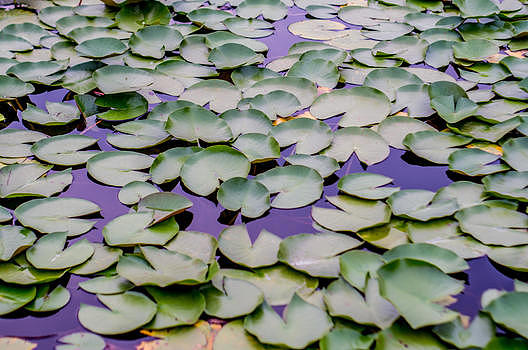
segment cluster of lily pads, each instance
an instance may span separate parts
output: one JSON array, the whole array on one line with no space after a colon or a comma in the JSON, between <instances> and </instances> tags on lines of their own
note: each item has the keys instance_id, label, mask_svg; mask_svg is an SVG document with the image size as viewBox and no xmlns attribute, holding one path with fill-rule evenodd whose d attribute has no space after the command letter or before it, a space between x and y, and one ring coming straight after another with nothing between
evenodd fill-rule
<instances>
[{"instance_id":1,"label":"cluster of lily pads","mask_svg":"<svg viewBox=\"0 0 528 350\"><path fill-rule=\"evenodd\" d=\"M118 1L34 0L21 7L0 12L0 91L3 128L0 132L0 204L0 259L0 316L23 308L30 313L58 311L70 301L70 293L60 282L69 274L89 277L78 286L97 297L104 306L80 305L78 321L90 332L111 336L139 330L160 339L150 345L160 349L198 349L212 343L213 349L445 349L449 348L528 349L528 284L515 280L515 291L487 290L482 296L482 309L472 321L448 307L465 288L459 274L469 268L466 260L486 256L497 264L522 274L528 271L528 136L528 61L519 50L528 49L528 6L517 0L455 0L449 3L438 0L300 0ZM444 165L464 178L436 191L394 188L389 177L367 172L345 174L337 183L339 193L312 207L313 225L320 233L294 235L283 239L264 229L253 243L246 225L230 225L215 239L214 232L180 231L179 215L194 204L188 197L161 189L180 181L189 194L216 199L221 207L253 220L268 214L271 208L292 209L308 206L321 199L323 188L352 156L368 167L387 159L391 147L408 151L425 162ZM101 207L86 199L57 196L73 183L72 168L85 168L93 182L120 188L119 200L131 210L105 224L99 243L78 238L93 229ZM294 5L308 15L289 25L289 32L307 40L293 44L285 57L266 57L268 46L258 39L274 34L274 22L285 18ZM92 333L66 335L57 348L103 349L106 342ZM27 95L57 88L69 90L64 102L46 102L46 111L32 105ZM113 130L103 141L83 134L96 124ZM26 129L6 127L20 115ZM105 142L116 150L100 151L97 143ZM273 307L287 305L282 317ZM168 95L176 101L161 102Z\"/></svg>"}]
</instances>

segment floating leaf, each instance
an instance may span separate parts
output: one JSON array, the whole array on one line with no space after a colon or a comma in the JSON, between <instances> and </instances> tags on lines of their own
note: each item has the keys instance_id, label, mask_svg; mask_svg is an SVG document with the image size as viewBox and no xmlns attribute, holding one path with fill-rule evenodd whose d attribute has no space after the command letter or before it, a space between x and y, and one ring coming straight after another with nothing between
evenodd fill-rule
<instances>
[{"instance_id":1,"label":"floating leaf","mask_svg":"<svg viewBox=\"0 0 528 350\"><path fill-rule=\"evenodd\" d=\"M137 171L148 168L152 165L154 159L146 155L129 151L111 151L109 152L102 152L90 158L87 162L86 167L90 176L99 181L108 185L121 187L133 181L145 181L151 178L149 174Z\"/></svg>"},{"instance_id":2,"label":"floating leaf","mask_svg":"<svg viewBox=\"0 0 528 350\"><path fill-rule=\"evenodd\" d=\"M33 300L36 294L36 288L34 287L17 286L2 284L0 284L0 294L1 298L0 305L0 315L4 315L16 310L22 307L27 304Z\"/></svg>"},{"instance_id":3,"label":"floating leaf","mask_svg":"<svg viewBox=\"0 0 528 350\"><path fill-rule=\"evenodd\" d=\"M77 332L62 337L57 340L66 345L57 345L56 348L58 350L103 350L106 345L104 340L100 337L94 334L86 332Z\"/></svg>"},{"instance_id":4,"label":"floating leaf","mask_svg":"<svg viewBox=\"0 0 528 350\"><path fill-rule=\"evenodd\" d=\"M130 255L121 256L116 268L119 275L130 281L136 285L154 285L164 287L174 284L197 284L205 282L207 270L207 265L202 261L173 251L151 247L141 246L141 252L146 260L136 256Z\"/></svg>"},{"instance_id":5,"label":"floating leaf","mask_svg":"<svg viewBox=\"0 0 528 350\"><path fill-rule=\"evenodd\" d=\"M238 88L237 88L229 82L218 79L212 79L196 83L191 86L180 96L180 100L189 101L202 106L208 103L211 110L220 113L236 107L241 97L241 93Z\"/></svg>"},{"instance_id":6,"label":"floating leaf","mask_svg":"<svg viewBox=\"0 0 528 350\"><path fill-rule=\"evenodd\" d=\"M226 44L213 48L208 56L208 61L212 62L216 67L218 69L233 69L242 66L260 63L264 61L264 57L262 54L258 54L250 48L244 45L236 43L226 43Z\"/></svg>"},{"instance_id":7,"label":"floating leaf","mask_svg":"<svg viewBox=\"0 0 528 350\"><path fill-rule=\"evenodd\" d=\"M27 197L48 197L62 191L73 182L73 178L69 169L64 171L46 175L52 167L36 163L31 164L14 164L6 166L0 169L0 197L4 198Z\"/></svg>"},{"instance_id":8,"label":"floating leaf","mask_svg":"<svg viewBox=\"0 0 528 350\"><path fill-rule=\"evenodd\" d=\"M528 329L526 328L525 315L526 301L528 297L528 293L524 292L510 292L502 295L492 301L483 310L489 313L495 322L520 335L526 338L528 335Z\"/></svg>"},{"instance_id":9,"label":"floating leaf","mask_svg":"<svg viewBox=\"0 0 528 350\"><path fill-rule=\"evenodd\" d=\"M512 199L524 202L528 201L528 192L527 188L528 182L528 172L521 172L511 171L506 173L487 176L482 179L486 192L493 194L495 196L508 199Z\"/></svg>"},{"instance_id":10,"label":"floating leaf","mask_svg":"<svg viewBox=\"0 0 528 350\"><path fill-rule=\"evenodd\" d=\"M234 177L245 177L249 174L250 163L246 157L241 153L227 146L221 145L209 147L202 151L193 155L186 160L182 168L181 173L182 180L186 187L198 194L204 196L208 195L216 190L220 185L219 180L226 181Z\"/></svg>"},{"instance_id":11,"label":"floating leaf","mask_svg":"<svg viewBox=\"0 0 528 350\"><path fill-rule=\"evenodd\" d=\"M366 283L365 293L364 297L352 287L342 280L337 280L331 283L324 291L324 299L331 315L352 320L358 323L374 325L383 329L390 327L399 316L398 312L392 304L379 295L379 291L378 282L374 279L369 278Z\"/></svg>"},{"instance_id":12,"label":"floating leaf","mask_svg":"<svg viewBox=\"0 0 528 350\"><path fill-rule=\"evenodd\" d=\"M504 154L503 159L513 168L518 171L527 171L526 160L528 156L526 153L526 148L528 144L528 137L522 137L520 138L512 138L503 144L503 150Z\"/></svg>"},{"instance_id":13,"label":"floating leaf","mask_svg":"<svg viewBox=\"0 0 528 350\"><path fill-rule=\"evenodd\" d=\"M110 267L115 264L118 260L122 253L121 249L117 248L108 247L101 243L92 243L92 247L94 248L94 252L92 256L85 262L77 266L70 270L70 272L79 275L88 275L96 273L104 270Z\"/></svg>"},{"instance_id":14,"label":"floating leaf","mask_svg":"<svg viewBox=\"0 0 528 350\"><path fill-rule=\"evenodd\" d=\"M296 147L295 149L297 154L311 154L316 153L329 146L332 140L332 131L328 125L320 121L304 118L300 118L281 123L272 129L272 134L281 147L286 147L296 143Z\"/></svg>"},{"instance_id":15,"label":"floating leaf","mask_svg":"<svg viewBox=\"0 0 528 350\"><path fill-rule=\"evenodd\" d=\"M280 248L278 252L278 259L282 262L287 264L293 268L304 272L312 276L330 278L337 277L339 273L339 255L360 245L360 241L346 235L328 232L329 233L311 234L301 234L288 237L283 240L280 244Z\"/></svg>"},{"instance_id":16,"label":"floating leaf","mask_svg":"<svg viewBox=\"0 0 528 350\"><path fill-rule=\"evenodd\" d=\"M448 159L451 154L456 151L455 147L464 145L471 142L471 138L457 135L445 132L432 131L426 130L428 131L420 131L409 134L403 140L402 144L410 149L415 154L420 157L435 163L442 164L448 164Z\"/></svg>"},{"instance_id":17,"label":"floating leaf","mask_svg":"<svg viewBox=\"0 0 528 350\"><path fill-rule=\"evenodd\" d=\"M250 333L256 336L261 342L274 345L290 347L296 349L303 349L311 343L321 338L328 333L332 326L332 322L326 312L313 305L306 302L296 294L293 297L286 310L285 318L283 319L266 303L262 304L254 313L246 317L244 324L245 329Z\"/></svg>"},{"instance_id":18,"label":"floating leaf","mask_svg":"<svg viewBox=\"0 0 528 350\"><path fill-rule=\"evenodd\" d=\"M226 209L234 211L241 210L241 215L248 217L258 217L264 214L270 207L269 191L264 185L257 181L251 179L247 179L239 177L235 177L228 180L220 185L217 195L219 203Z\"/></svg>"},{"instance_id":19,"label":"floating leaf","mask_svg":"<svg viewBox=\"0 0 528 350\"><path fill-rule=\"evenodd\" d=\"M479 149L473 149L464 149L453 152L449 157L449 170L472 176L479 176L491 174L502 171L509 170L508 166L504 164L489 164L494 163L501 157Z\"/></svg>"},{"instance_id":20,"label":"floating leaf","mask_svg":"<svg viewBox=\"0 0 528 350\"><path fill-rule=\"evenodd\" d=\"M59 198L34 199L19 206L15 209L15 215L22 225L32 228L42 233L61 232L65 232L70 236L74 236L82 234L89 231L96 224L93 220L77 218L78 217L94 214L100 211L99 206L92 202L84 199L63 197Z\"/></svg>"},{"instance_id":21,"label":"floating leaf","mask_svg":"<svg viewBox=\"0 0 528 350\"><path fill-rule=\"evenodd\" d=\"M30 230L26 228L15 226L0 226L0 261L8 261L14 256L33 245L37 238L35 234Z\"/></svg>"},{"instance_id":22,"label":"floating leaf","mask_svg":"<svg viewBox=\"0 0 528 350\"><path fill-rule=\"evenodd\" d=\"M385 262L382 256L372 252L361 250L353 250L340 255L340 273L344 280L359 290L364 291L366 284L368 275L372 276L376 276L376 270L381 266L385 264Z\"/></svg>"},{"instance_id":23,"label":"floating leaf","mask_svg":"<svg viewBox=\"0 0 528 350\"><path fill-rule=\"evenodd\" d=\"M431 219L444 217L452 215L458 210L458 206L457 202L451 199L441 199L435 198L435 193L427 190L402 190L393 194L388 198L387 202L391 207L393 213L398 216L423 221L427 221Z\"/></svg>"},{"instance_id":24,"label":"floating leaf","mask_svg":"<svg viewBox=\"0 0 528 350\"><path fill-rule=\"evenodd\" d=\"M70 292L64 287L60 285L51 290L49 285L45 285L37 288L35 299L30 303L25 306L25 309L34 312L48 312L58 310L65 306L69 302L70 298Z\"/></svg>"},{"instance_id":25,"label":"floating leaf","mask_svg":"<svg viewBox=\"0 0 528 350\"><path fill-rule=\"evenodd\" d=\"M255 310L264 300L262 291L254 285L243 280L234 279L226 277L222 280L222 285L220 290L212 286L205 288L202 292L205 298L206 302L205 312L209 315L226 319L233 318L249 314Z\"/></svg>"},{"instance_id":26,"label":"floating leaf","mask_svg":"<svg viewBox=\"0 0 528 350\"><path fill-rule=\"evenodd\" d=\"M52 164L56 164L64 166L69 166L78 165L86 163L88 159L100 152L99 151L93 150L81 150L96 145L98 140L84 135L60 135L38 140L31 148L31 150L36 157L44 161Z\"/></svg>"},{"instance_id":27,"label":"floating leaf","mask_svg":"<svg viewBox=\"0 0 528 350\"><path fill-rule=\"evenodd\" d=\"M266 187L270 193L278 193L271 203L271 207L286 209L302 207L311 203L319 199L322 193L323 180L321 176L318 172L310 168L300 165L289 165L291 166L280 167L269 170L256 176L255 179Z\"/></svg>"},{"instance_id":28,"label":"floating leaf","mask_svg":"<svg viewBox=\"0 0 528 350\"><path fill-rule=\"evenodd\" d=\"M155 192L157 193L152 193L140 199L137 205L137 212L152 212L154 223L158 223L178 214L191 207L192 207L193 203L185 197L171 192Z\"/></svg>"},{"instance_id":29,"label":"floating leaf","mask_svg":"<svg viewBox=\"0 0 528 350\"><path fill-rule=\"evenodd\" d=\"M459 222L461 230L471 235L483 243L505 246L512 246L528 244L528 236L526 230L528 226L528 215L516 211L501 207L492 207L484 205L479 205L464 209L456 213L455 217Z\"/></svg>"},{"instance_id":30,"label":"floating leaf","mask_svg":"<svg viewBox=\"0 0 528 350\"><path fill-rule=\"evenodd\" d=\"M154 316L156 312L156 304L142 294L137 292L129 291L122 294L112 295L98 295L98 300L103 304L109 308L107 309L85 304L81 304L78 314L79 321L84 327L93 332L106 335L127 333L144 325L150 321Z\"/></svg>"},{"instance_id":31,"label":"floating leaf","mask_svg":"<svg viewBox=\"0 0 528 350\"><path fill-rule=\"evenodd\" d=\"M26 256L29 262L34 266L41 269L61 270L81 264L90 258L94 252L93 246L86 240L78 241L70 246L64 248L68 234L61 232L55 232L43 236L30 248L26 252Z\"/></svg>"},{"instance_id":32,"label":"floating leaf","mask_svg":"<svg viewBox=\"0 0 528 350\"><path fill-rule=\"evenodd\" d=\"M90 279L79 283L79 287L85 291L89 293L104 295L119 294L131 289L135 286L132 283L118 275L112 275L110 276L101 276Z\"/></svg>"},{"instance_id":33,"label":"floating leaf","mask_svg":"<svg viewBox=\"0 0 528 350\"><path fill-rule=\"evenodd\" d=\"M380 201L371 201L343 195L332 197L326 197L327 200L341 210L317 207L312 206L312 218L320 225L334 231L347 231L356 232L362 229L380 225L386 223L390 220L390 209L386 204Z\"/></svg>"},{"instance_id":34,"label":"floating leaf","mask_svg":"<svg viewBox=\"0 0 528 350\"><path fill-rule=\"evenodd\" d=\"M247 228L241 224L224 229L220 234L218 238L219 248L223 255L238 264L252 268L266 266L275 264L278 260L277 255L281 239L275 235L263 229L254 242L251 242Z\"/></svg>"},{"instance_id":35,"label":"floating leaf","mask_svg":"<svg viewBox=\"0 0 528 350\"><path fill-rule=\"evenodd\" d=\"M160 184L172 181L176 179L180 176L181 169L186 159L195 153L200 152L202 148L196 147L175 147L158 155L151 165L150 172L153 183Z\"/></svg>"},{"instance_id":36,"label":"floating leaf","mask_svg":"<svg viewBox=\"0 0 528 350\"><path fill-rule=\"evenodd\" d=\"M365 126L381 122L390 112L390 101L384 93L376 89L365 86L360 87L355 87L348 89L339 89L318 97L310 108L310 112L318 119L325 119L345 113L338 124L343 127L356 126Z\"/></svg>"},{"instance_id":37,"label":"floating leaf","mask_svg":"<svg viewBox=\"0 0 528 350\"><path fill-rule=\"evenodd\" d=\"M97 113L97 117L103 120L110 121L120 121L133 119L147 112L148 104L147 100L141 95L135 92L126 92L124 93L110 94L97 97L95 104L100 107L111 108L101 113Z\"/></svg>"},{"instance_id":38,"label":"floating leaf","mask_svg":"<svg viewBox=\"0 0 528 350\"><path fill-rule=\"evenodd\" d=\"M380 285L380 294L391 302L411 326L415 329L429 325L436 325L454 320L457 316L456 312L446 309L441 303L450 300L452 294L457 294L463 290L463 283L446 275L439 269L428 263L410 259L398 259L383 266L377 271Z\"/></svg>"},{"instance_id":39,"label":"floating leaf","mask_svg":"<svg viewBox=\"0 0 528 350\"><path fill-rule=\"evenodd\" d=\"M159 59L163 58L165 54L165 51L172 51L177 49L183 38L179 31L168 26L154 25L142 29L133 34L129 41L129 45L132 52L139 55Z\"/></svg>"},{"instance_id":40,"label":"floating leaf","mask_svg":"<svg viewBox=\"0 0 528 350\"><path fill-rule=\"evenodd\" d=\"M138 244L164 245L178 233L179 227L176 221L172 218L151 226L154 221L154 212L139 212L126 214L115 218L108 223L103 229L102 233L106 243L111 246L132 246Z\"/></svg>"},{"instance_id":41,"label":"floating leaf","mask_svg":"<svg viewBox=\"0 0 528 350\"><path fill-rule=\"evenodd\" d=\"M357 173L355 174L347 174L339 180L338 185L339 190L347 194L361 198L374 200L383 199L400 190L399 187L380 187L388 184L392 182L391 178L382 175L369 173Z\"/></svg>"},{"instance_id":42,"label":"floating leaf","mask_svg":"<svg viewBox=\"0 0 528 350\"><path fill-rule=\"evenodd\" d=\"M158 310L153 320L144 327L151 329L159 329L196 323L205 308L205 299L201 293L195 290L188 291L170 290L164 289L157 287L147 287L147 292L157 301Z\"/></svg>"},{"instance_id":43,"label":"floating leaf","mask_svg":"<svg viewBox=\"0 0 528 350\"><path fill-rule=\"evenodd\" d=\"M400 245L384 253L382 257L387 263L397 259L410 259L424 261L429 263L437 267L445 273L457 273L468 269L469 265L461 258L451 251L426 243L413 243Z\"/></svg>"},{"instance_id":44,"label":"floating leaf","mask_svg":"<svg viewBox=\"0 0 528 350\"><path fill-rule=\"evenodd\" d=\"M227 141L233 137L230 129L226 122L222 119L217 117L214 113L204 108L196 106L197 107L184 107L176 110L170 114L166 123L165 127L168 132L176 138L191 142L197 142L201 140L209 143L213 143Z\"/></svg>"}]
</instances>

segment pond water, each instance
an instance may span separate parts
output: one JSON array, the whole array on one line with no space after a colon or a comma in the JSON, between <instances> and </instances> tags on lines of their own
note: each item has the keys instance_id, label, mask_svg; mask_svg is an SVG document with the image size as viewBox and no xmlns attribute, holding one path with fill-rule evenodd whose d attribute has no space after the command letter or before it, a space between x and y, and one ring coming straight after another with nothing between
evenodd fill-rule
<instances>
[{"instance_id":1,"label":"pond water","mask_svg":"<svg viewBox=\"0 0 528 350\"><path fill-rule=\"evenodd\" d=\"M310 214L311 206L291 210L271 209L262 217L250 220L226 211L213 200L195 195L182 187L180 182L164 185L163 190L184 195L193 202L193 207L177 217L182 229L206 232L216 237L229 224L246 223L251 239L255 240L257 235L263 228L283 238L296 234L318 232L314 229ZM337 183L338 179L349 173L366 171L391 177L395 186L405 189L421 189L435 191L461 178L446 167L421 161L407 152L391 148L390 156L380 163L367 167L361 164L355 155L347 161L335 175L325 179L323 196L314 205L321 207L332 207L324 198L338 193ZM50 349L57 344L57 339L73 332L84 331L77 318L80 303L100 305L95 296L80 289L77 284L89 278L72 275L68 278L67 287L71 293L71 300L66 306L57 312L37 316L21 311L0 318L0 336L14 336L24 338L40 345L38 349ZM492 288L507 290L513 290L513 278L524 278L490 262L487 257L468 260L470 268L456 277L465 281L465 288L462 294L456 296L458 301L449 307L466 315L475 316L481 308L480 297L485 290ZM73 169L74 182L59 196L82 198L92 201L101 207L101 217L94 229L82 237L94 242L102 242L101 230L111 219L129 212L129 208L119 202L117 195L120 189L99 183L88 177L85 167ZM306 40L289 33L287 28L289 24L305 19L305 11L294 7L289 9L288 15L285 19L274 22L275 33L260 40L268 45L269 50L263 66L272 60L286 55L289 47L294 43ZM96 124L95 118L90 117L84 130L75 130L71 133L79 133L99 139L98 145L102 151L116 150L105 141L105 136L113 131ZM135 333L127 336L103 337L111 349L130 349L142 342L152 338ZM46 101L61 102L66 96L67 90L57 89L29 96L30 102L43 109ZM283 158L276 161L280 164L284 163L284 157L289 155L294 151L293 146L282 150ZM10 123L9 128L24 129L25 125L19 121ZM325 120L333 129L337 128L338 117ZM176 98L164 95L159 95L162 101L174 100ZM447 72L457 77L452 66ZM360 28L342 22L349 28ZM484 90L490 85L479 85Z\"/></svg>"}]
</instances>

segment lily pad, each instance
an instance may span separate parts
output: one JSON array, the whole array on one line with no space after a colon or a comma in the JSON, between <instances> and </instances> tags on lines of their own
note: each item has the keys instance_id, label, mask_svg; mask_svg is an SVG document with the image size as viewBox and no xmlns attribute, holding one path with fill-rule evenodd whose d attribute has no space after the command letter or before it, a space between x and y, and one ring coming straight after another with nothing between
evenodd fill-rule
<instances>
[{"instance_id":1,"label":"lily pad","mask_svg":"<svg viewBox=\"0 0 528 350\"><path fill-rule=\"evenodd\" d=\"M526 327L526 323L524 322L525 316L526 300L528 297L528 293L524 292L510 292L502 295L492 301L486 306L484 310L489 313L495 322L520 335L526 338L528 335L528 331Z\"/></svg>"},{"instance_id":2,"label":"lily pad","mask_svg":"<svg viewBox=\"0 0 528 350\"><path fill-rule=\"evenodd\" d=\"M248 217L259 217L265 213L270 207L269 191L264 185L259 182L252 179L247 179L239 177L235 177L228 180L220 185L217 195L219 203L226 209L234 211L241 210L241 215Z\"/></svg>"},{"instance_id":3,"label":"lily pad","mask_svg":"<svg viewBox=\"0 0 528 350\"><path fill-rule=\"evenodd\" d=\"M257 337L261 342L269 344L288 347L296 349L302 349L321 338L329 332L333 324L326 312L313 305L306 302L296 294L295 294L288 306L283 320L267 303L263 303L256 311L244 319L244 326L247 331Z\"/></svg>"},{"instance_id":4,"label":"lily pad","mask_svg":"<svg viewBox=\"0 0 528 350\"><path fill-rule=\"evenodd\" d=\"M441 305L440 301L448 302L453 294L457 294L463 290L463 282L449 277L440 270L429 263L410 259L398 259L383 266L377 271L380 285L380 294L391 302L414 330L429 325L434 325L448 322L453 320L457 317L457 313L448 309Z\"/></svg>"},{"instance_id":5,"label":"lily pad","mask_svg":"<svg viewBox=\"0 0 528 350\"><path fill-rule=\"evenodd\" d=\"M318 277L333 278L338 277L339 271L339 255L347 251L355 248L359 246L361 242L349 236L342 234L327 232L329 233L311 234L301 234L288 237L283 240L280 244L280 248L278 252L278 259L282 262L287 264L293 268L304 272L312 276Z\"/></svg>"},{"instance_id":6,"label":"lily pad","mask_svg":"<svg viewBox=\"0 0 528 350\"><path fill-rule=\"evenodd\" d=\"M78 314L79 321L84 327L93 332L100 334L120 334L129 332L146 324L153 319L156 313L156 304L142 294L137 292L129 291L122 294L112 295L98 295L98 300L109 309L107 309L85 304L81 304Z\"/></svg>"},{"instance_id":7,"label":"lily pad","mask_svg":"<svg viewBox=\"0 0 528 350\"><path fill-rule=\"evenodd\" d=\"M16 286L4 284L0 284L0 296L2 297L2 301L0 303L0 315L4 315L16 310L22 307L27 304L33 300L36 294L36 288L34 287Z\"/></svg>"},{"instance_id":8,"label":"lily pad","mask_svg":"<svg viewBox=\"0 0 528 350\"><path fill-rule=\"evenodd\" d=\"M60 285L51 290L49 285L45 285L37 288L35 299L24 307L27 310L34 312L48 312L58 310L65 306L69 302L70 298L70 292L64 287Z\"/></svg>"},{"instance_id":9,"label":"lily pad","mask_svg":"<svg viewBox=\"0 0 528 350\"><path fill-rule=\"evenodd\" d=\"M370 173L356 173L354 174L347 174L339 180L338 185L339 190L349 195L355 196L360 198L374 200L383 199L400 190L399 187L381 187L392 182L391 178L382 175Z\"/></svg>"},{"instance_id":10,"label":"lily pad","mask_svg":"<svg viewBox=\"0 0 528 350\"><path fill-rule=\"evenodd\" d=\"M0 226L0 261L8 261L14 256L28 248L31 247L37 238L35 234L30 230L26 228L15 226L9 226Z\"/></svg>"},{"instance_id":11,"label":"lily pad","mask_svg":"<svg viewBox=\"0 0 528 350\"><path fill-rule=\"evenodd\" d=\"M225 319L238 317L249 314L255 310L264 300L263 293L259 288L247 281L227 277L223 279L221 291L212 286L206 288L202 290L206 303L205 311L208 315Z\"/></svg>"},{"instance_id":12,"label":"lily pad","mask_svg":"<svg viewBox=\"0 0 528 350\"><path fill-rule=\"evenodd\" d=\"M99 153L97 150L81 150L90 147L97 143L97 139L83 135L59 135L37 141L31 148L31 150L36 157L48 163L66 166L80 165L86 163L90 158Z\"/></svg>"},{"instance_id":13,"label":"lily pad","mask_svg":"<svg viewBox=\"0 0 528 350\"><path fill-rule=\"evenodd\" d=\"M226 181L235 177L246 177L250 169L250 162L243 154L230 147L222 145L208 147L202 151L193 155L186 160L182 168L181 173L182 180L186 187L198 194L204 196L214 192L220 185L219 180Z\"/></svg>"},{"instance_id":14,"label":"lily pad","mask_svg":"<svg viewBox=\"0 0 528 350\"><path fill-rule=\"evenodd\" d=\"M142 246L140 249L145 259L132 255L127 255L121 256L116 268L119 275L130 281L136 285L152 285L164 287L174 284L197 284L205 282L208 268L206 264L202 261L173 251L151 247Z\"/></svg>"},{"instance_id":15,"label":"lily pad","mask_svg":"<svg viewBox=\"0 0 528 350\"><path fill-rule=\"evenodd\" d=\"M151 175L138 171L149 168L152 164L154 159L146 155L129 151L111 151L109 152L102 152L88 159L86 167L90 176L99 181L108 185L121 187L133 181L145 181L149 179Z\"/></svg>"},{"instance_id":16,"label":"lily pad","mask_svg":"<svg viewBox=\"0 0 528 350\"><path fill-rule=\"evenodd\" d=\"M88 215L98 213L100 210L99 206L92 202L85 199L62 197L58 198L35 199L18 206L15 210L15 215L22 225L32 228L42 233L61 232L65 232L70 236L76 236L89 231L94 226L95 221L88 219L76 218Z\"/></svg>"},{"instance_id":17,"label":"lily pad","mask_svg":"<svg viewBox=\"0 0 528 350\"><path fill-rule=\"evenodd\" d=\"M341 210L312 206L312 218L320 225L328 229L335 231L343 231L356 232L360 230L384 224L390 221L390 208L384 203L380 201L373 201L361 199L343 195L332 197L326 197L327 200Z\"/></svg>"},{"instance_id":18,"label":"lily pad","mask_svg":"<svg viewBox=\"0 0 528 350\"><path fill-rule=\"evenodd\" d=\"M31 164L14 164L6 166L0 169L0 198L30 197L48 197L54 194L61 192L72 183L73 179L70 169L50 174L47 174L52 167L36 163Z\"/></svg>"},{"instance_id":19,"label":"lily pad","mask_svg":"<svg viewBox=\"0 0 528 350\"><path fill-rule=\"evenodd\" d=\"M271 203L271 206L275 208L288 209L301 207L309 204L319 199L322 193L323 180L320 174L316 171L310 168L300 165L290 165L288 166L275 168L267 171L256 176L255 179L266 187L270 193L278 193Z\"/></svg>"},{"instance_id":20,"label":"lily pad","mask_svg":"<svg viewBox=\"0 0 528 350\"><path fill-rule=\"evenodd\" d=\"M168 132L176 138L191 142L198 142L201 140L209 143L213 143L227 141L233 137L230 129L226 122L222 119L217 117L214 113L202 107L197 106L195 107L184 107L176 110L170 114L166 123L165 127Z\"/></svg>"}]
</instances>

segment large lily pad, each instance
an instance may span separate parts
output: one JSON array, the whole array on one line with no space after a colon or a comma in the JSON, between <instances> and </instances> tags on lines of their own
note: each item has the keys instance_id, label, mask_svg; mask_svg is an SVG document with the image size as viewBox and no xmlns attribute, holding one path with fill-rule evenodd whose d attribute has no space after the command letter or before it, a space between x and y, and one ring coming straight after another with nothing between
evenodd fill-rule
<instances>
[{"instance_id":1,"label":"large lily pad","mask_svg":"<svg viewBox=\"0 0 528 350\"><path fill-rule=\"evenodd\" d=\"M62 191L73 182L73 178L71 174L71 170L67 170L50 174L46 174L53 167L35 163L31 164L14 164L3 167L0 171L0 197L4 198L25 197L48 197Z\"/></svg>"},{"instance_id":2,"label":"large lily pad","mask_svg":"<svg viewBox=\"0 0 528 350\"><path fill-rule=\"evenodd\" d=\"M35 199L27 202L19 206L15 209L15 215L22 225L32 228L42 233L61 232L65 232L70 236L74 236L82 234L90 230L95 224L95 220L76 218L97 213L100 209L98 205L90 201L78 198L72 198L62 197L58 198Z\"/></svg>"}]
</instances>

